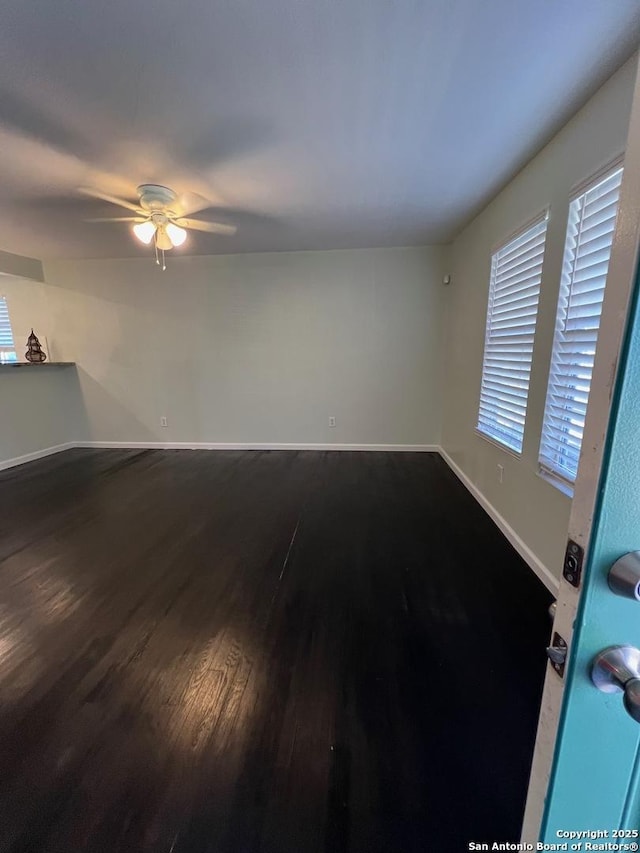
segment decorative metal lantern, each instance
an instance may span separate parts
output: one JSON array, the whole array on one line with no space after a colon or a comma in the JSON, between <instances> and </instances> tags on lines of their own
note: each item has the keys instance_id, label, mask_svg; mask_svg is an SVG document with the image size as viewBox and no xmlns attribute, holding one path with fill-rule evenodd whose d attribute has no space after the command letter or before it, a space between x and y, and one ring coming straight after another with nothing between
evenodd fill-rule
<instances>
[{"instance_id":1,"label":"decorative metal lantern","mask_svg":"<svg viewBox=\"0 0 640 853\"><path fill-rule=\"evenodd\" d=\"M25 355L26 360L32 363L41 363L45 361L48 355L43 350L37 337L32 329L27 341L27 351Z\"/></svg>"}]
</instances>

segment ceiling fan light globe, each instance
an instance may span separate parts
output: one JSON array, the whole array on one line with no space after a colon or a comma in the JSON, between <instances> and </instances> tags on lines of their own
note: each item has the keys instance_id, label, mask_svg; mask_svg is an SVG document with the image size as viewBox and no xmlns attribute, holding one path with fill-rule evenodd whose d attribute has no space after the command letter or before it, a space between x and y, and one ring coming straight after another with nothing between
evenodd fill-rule
<instances>
[{"instance_id":1,"label":"ceiling fan light globe","mask_svg":"<svg viewBox=\"0 0 640 853\"><path fill-rule=\"evenodd\" d=\"M185 241L187 237L187 231L184 229L173 223L168 223L166 226L166 232L174 247L182 245Z\"/></svg>"},{"instance_id":2,"label":"ceiling fan light globe","mask_svg":"<svg viewBox=\"0 0 640 853\"><path fill-rule=\"evenodd\" d=\"M148 245L153 238L156 231L156 227L153 222L149 221L135 224L133 227L133 231L136 237L143 243Z\"/></svg>"}]
</instances>

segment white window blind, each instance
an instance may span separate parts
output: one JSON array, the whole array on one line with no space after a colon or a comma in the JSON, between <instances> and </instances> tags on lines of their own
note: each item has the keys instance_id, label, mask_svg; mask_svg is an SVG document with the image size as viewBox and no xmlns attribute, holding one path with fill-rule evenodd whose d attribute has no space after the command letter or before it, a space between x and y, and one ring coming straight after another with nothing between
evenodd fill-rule
<instances>
[{"instance_id":1,"label":"white window blind","mask_svg":"<svg viewBox=\"0 0 640 853\"><path fill-rule=\"evenodd\" d=\"M8 310L7 302L5 297L0 296L0 363L17 360L13 335Z\"/></svg>"},{"instance_id":2,"label":"white window blind","mask_svg":"<svg viewBox=\"0 0 640 853\"><path fill-rule=\"evenodd\" d=\"M569 486L575 481L583 435L605 287L613 239L623 168L619 167L599 179L571 202L565 244L563 267L539 458L541 470Z\"/></svg>"},{"instance_id":3,"label":"white window blind","mask_svg":"<svg viewBox=\"0 0 640 853\"><path fill-rule=\"evenodd\" d=\"M517 453L522 451L533 349L547 226L547 215L545 214L496 251L492 258L480 401L477 430L484 435Z\"/></svg>"}]
</instances>

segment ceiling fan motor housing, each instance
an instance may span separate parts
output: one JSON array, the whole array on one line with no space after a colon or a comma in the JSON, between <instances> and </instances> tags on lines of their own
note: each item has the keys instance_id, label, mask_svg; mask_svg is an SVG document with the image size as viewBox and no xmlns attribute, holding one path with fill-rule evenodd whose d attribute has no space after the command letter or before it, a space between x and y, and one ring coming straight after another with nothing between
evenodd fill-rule
<instances>
[{"instance_id":1,"label":"ceiling fan motor housing","mask_svg":"<svg viewBox=\"0 0 640 853\"><path fill-rule=\"evenodd\" d=\"M137 191L140 198L140 203L142 208L151 212L167 210L176 200L177 194L169 188L160 185L146 184L138 186Z\"/></svg>"}]
</instances>

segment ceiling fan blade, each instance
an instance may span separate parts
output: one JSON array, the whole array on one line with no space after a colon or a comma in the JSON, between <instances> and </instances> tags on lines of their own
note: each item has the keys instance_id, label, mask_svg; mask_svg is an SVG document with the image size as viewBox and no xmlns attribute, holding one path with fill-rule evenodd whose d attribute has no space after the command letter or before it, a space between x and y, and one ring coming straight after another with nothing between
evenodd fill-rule
<instances>
[{"instance_id":1,"label":"ceiling fan blade","mask_svg":"<svg viewBox=\"0 0 640 853\"><path fill-rule=\"evenodd\" d=\"M105 222L133 222L138 223L146 221L142 216L131 216L129 217L107 217L87 218L83 220L86 222L98 223Z\"/></svg>"},{"instance_id":2,"label":"ceiling fan blade","mask_svg":"<svg viewBox=\"0 0 640 853\"><path fill-rule=\"evenodd\" d=\"M173 210L181 216L189 216L200 211L208 208L212 206L212 201L197 193L193 192L186 192L179 196Z\"/></svg>"},{"instance_id":3,"label":"ceiling fan blade","mask_svg":"<svg viewBox=\"0 0 640 853\"><path fill-rule=\"evenodd\" d=\"M127 200L101 192L100 190L88 187L80 187L78 191L93 198L105 201L128 209L134 211L139 214L145 214L141 207Z\"/></svg>"},{"instance_id":4,"label":"ceiling fan blade","mask_svg":"<svg viewBox=\"0 0 640 853\"><path fill-rule=\"evenodd\" d=\"M236 226L219 223L186 218L175 219L176 224L184 228L222 235L234 235L237 231Z\"/></svg>"}]
</instances>

